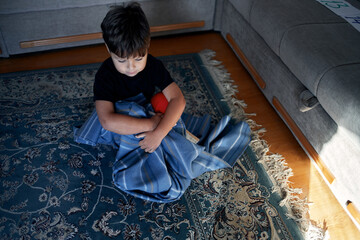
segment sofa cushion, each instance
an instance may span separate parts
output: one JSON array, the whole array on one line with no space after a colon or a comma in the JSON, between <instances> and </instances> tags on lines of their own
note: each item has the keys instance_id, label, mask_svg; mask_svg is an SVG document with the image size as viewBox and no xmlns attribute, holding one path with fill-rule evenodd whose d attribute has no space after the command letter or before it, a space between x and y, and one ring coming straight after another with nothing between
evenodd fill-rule
<instances>
[{"instance_id":1,"label":"sofa cushion","mask_svg":"<svg viewBox=\"0 0 360 240\"><path fill-rule=\"evenodd\" d=\"M360 63L360 49L359 45L360 39L360 33L348 23L340 23L336 24L309 24L299 26L288 31L284 36L281 44L279 56L282 60L297 78L316 96L318 92L318 86L321 80L328 71L342 65L353 64ZM345 80L348 76L337 76Z\"/></svg>"},{"instance_id":2,"label":"sofa cushion","mask_svg":"<svg viewBox=\"0 0 360 240\"><path fill-rule=\"evenodd\" d=\"M356 64L342 65L331 69L325 73L319 83L317 97L322 106L338 125L345 128L360 137L360 71L360 63Z\"/></svg>"},{"instance_id":3,"label":"sofa cushion","mask_svg":"<svg viewBox=\"0 0 360 240\"><path fill-rule=\"evenodd\" d=\"M251 9L249 22L252 27L262 36L265 41L278 56L284 35L289 31L297 27L308 24L335 23L346 23L346 21L332 12L331 11L314 0L303 0L299 1L279 0L275 1L261 0L253 0L252 9Z\"/></svg>"},{"instance_id":4,"label":"sofa cushion","mask_svg":"<svg viewBox=\"0 0 360 240\"><path fill-rule=\"evenodd\" d=\"M339 23L337 24L312 24L299 26L287 32L284 36L281 44L279 56L282 60L292 72L318 99L320 103L325 110L339 126L344 127L360 136L360 121L358 120L360 116L360 49L359 45L360 39L360 33L348 23Z\"/></svg>"}]
</instances>

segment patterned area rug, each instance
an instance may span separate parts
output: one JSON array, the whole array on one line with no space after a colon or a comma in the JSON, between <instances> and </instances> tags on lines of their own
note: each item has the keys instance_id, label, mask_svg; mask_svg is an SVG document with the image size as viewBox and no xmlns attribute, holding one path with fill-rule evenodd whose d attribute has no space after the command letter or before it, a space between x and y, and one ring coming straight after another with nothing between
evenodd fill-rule
<instances>
[{"instance_id":1,"label":"patterned area rug","mask_svg":"<svg viewBox=\"0 0 360 240\"><path fill-rule=\"evenodd\" d=\"M116 188L111 181L112 163L115 151L105 146L91 147L87 145L78 144L73 141L73 126L81 126L93 110L92 90L93 78L100 64L78 66L7 74L0 75L0 160L0 239L7 239L157 239L296 239L303 239L304 225L302 219L303 211L293 203L295 198L285 186L279 187L284 176L277 180L267 174L265 170L271 172L271 164L263 164L269 162L263 141L258 137L260 130L254 131L252 144L232 169L225 169L206 173L193 180L191 185L180 200L169 204L163 204L148 202L128 196ZM242 109L243 103L233 98L234 88L225 70L213 59L214 53L209 50L202 53L162 57L161 59L183 91L187 101L186 112L196 115L210 114L215 122L228 113L239 119L245 119L246 115ZM276 161L284 165L279 157ZM256 124L247 119L252 126Z\"/></svg>"}]
</instances>

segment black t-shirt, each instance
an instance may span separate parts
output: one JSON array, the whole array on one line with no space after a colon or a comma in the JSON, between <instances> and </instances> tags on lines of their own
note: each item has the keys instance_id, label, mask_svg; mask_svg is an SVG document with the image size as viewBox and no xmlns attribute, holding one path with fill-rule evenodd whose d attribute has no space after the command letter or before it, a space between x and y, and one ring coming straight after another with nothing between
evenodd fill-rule
<instances>
[{"instance_id":1,"label":"black t-shirt","mask_svg":"<svg viewBox=\"0 0 360 240\"><path fill-rule=\"evenodd\" d=\"M157 86L161 91L174 81L173 80L161 61L149 54L148 53L147 62L145 68L134 77L129 77L117 71L111 58L104 61L95 76L94 89L94 100L106 100L114 103L120 100L123 100L137 95L143 93L146 98L150 100L154 93Z\"/></svg>"}]
</instances>

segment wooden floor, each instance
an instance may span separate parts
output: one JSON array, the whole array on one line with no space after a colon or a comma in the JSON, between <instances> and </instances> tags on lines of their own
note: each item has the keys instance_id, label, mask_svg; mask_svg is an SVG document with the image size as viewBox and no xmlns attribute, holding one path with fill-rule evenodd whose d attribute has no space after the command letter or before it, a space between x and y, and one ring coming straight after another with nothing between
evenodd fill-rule
<instances>
[{"instance_id":1,"label":"wooden floor","mask_svg":"<svg viewBox=\"0 0 360 240\"><path fill-rule=\"evenodd\" d=\"M278 153L284 156L289 166L293 169L294 175L291 179L294 187L303 189L302 197L307 197L308 201L313 203L310 206L310 218L321 225L325 221L330 235L330 239L346 239L344 240L360 239L360 233L330 191L326 184L286 126L278 116L234 54L220 34L213 32L208 32L177 36L152 38L150 53L155 56L159 56L179 54L198 52L204 49L211 49L217 52L215 59L220 60L230 73L232 78L238 86L239 92L237 96L240 99L245 100L248 106L245 112L258 114L253 119L264 127L267 131L263 138L267 141L270 146L270 151L274 153ZM101 45L90 46L43 53L28 54L5 59L0 59L0 73L39 69L82 64L101 62L108 57L105 47Z\"/></svg>"}]
</instances>

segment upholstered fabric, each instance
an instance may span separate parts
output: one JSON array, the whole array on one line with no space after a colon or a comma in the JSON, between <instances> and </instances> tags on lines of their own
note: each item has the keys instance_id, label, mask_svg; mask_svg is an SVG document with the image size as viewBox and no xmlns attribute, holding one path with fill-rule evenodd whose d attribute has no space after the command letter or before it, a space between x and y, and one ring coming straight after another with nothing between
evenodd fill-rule
<instances>
[{"instance_id":1,"label":"upholstered fabric","mask_svg":"<svg viewBox=\"0 0 360 240\"><path fill-rule=\"evenodd\" d=\"M332 24L308 24L297 27L290 30L284 35L280 49L280 57L293 73L316 97L320 82L324 80L328 71L336 71L337 67L350 64L360 64L360 49L359 45L360 39L360 33L350 25L346 23L336 23ZM346 79L348 75L338 74L339 79ZM331 94L330 90L328 93ZM356 98L355 94L353 97Z\"/></svg>"},{"instance_id":2,"label":"upholstered fabric","mask_svg":"<svg viewBox=\"0 0 360 240\"><path fill-rule=\"evenodd\" d=\"M302 25L315 24L347 22L346 21L334 14L329 14L329 10L325 8L320 4L313 0L292 1L284 0L269 1L263 0L254 0L251 11L251 15L249 21L250 25L258 32L273 51L278 55L279 54L284 35L289 31Z\"/></svg>"},{"instance_id":3,"label":"upholstered fabric","mask_svg":"<svg viewBox=\"0 0 360 240\"><path fill-rule=\"evenodd\" d=\"M328 9L315 1L310 0L298 1L277 0L273 1L257 0L234 1L230 0L224 2L221 26L223 36L231 35L254 69L266 84L264 89L260 88L270 103L276 98L281 104L319 155L324 164L336 179L331 185L331 189L339 201L345 207L346 200L351 200L356 206L360 206L360 190L358 185L350 183L360 181L356 168L360 167L358 159L360 154L359 115L360 97L359 88L360 73L359 59L360 55L359 34L352 26ZM320 104L310 110L303 112L301 104L301 93L309 89L316 97ZM359 7L359 2L349 1L352 5Z\"/></svg>"},{"instance_id":4,"label":"upholstered fabric","mask_svg":"<svg viewBox=\"0 0 360 240\"><path fill-rule=\"evenodd\" d=\"M16 54L54 49L77 46L102 43L102 38L97 39L71 42L58 44L52 44L27 48L20 47L20 43L24 41L29 41L81 35L101 32L100 25L102 20L108 11L110 6L132 1L130 0L102 0L98 1L94 0L74 1L66 0L62 1L46 0L35 1L31 0L21 0L17 1L5 0L0 2L0 43L1 51L0 56L5 56ZM204 27L179 29L175 30L158 32L151 34L154 36L212 29L216 0L184 0L180 1L176 0L157 1L151 0L139 0L140 3L148 19L150 26L158 26L172 24L179 24L198 21L204 21Z\"/></svg>"},{"instance_id":5,"label":"upholstered fabric","mask_svg":"<svg viewBox=\"0 0 360 240\"><path fill-rule=\"evenodd\" d=\"M17 1L9 0L2 0L0 4L0 14L5 14L20 13L37 11L58 10L66 8L86 7L90 6L94 6L102 4L114 4L120 1L114 0L80 0L82 1L64 0L59 1L57 0L38 0L34 1L24 0L15 0Z\"/></svg>"},{"instance_id":6,"label":"upholstered fabric","mask_svg":"<svg viewBox=\"0 0 360 240\"><path fill-rule=\"evenodd\" d=\"M360 78L358 70L360 62L360 33L343 19L333 13L317 2L312 0L296 1L279 0L275 1L255 0L248 0L244 1L231 1L225 14L233 18L223 18L223 28L231 32L230 28L236 29L235 34L245 27L236 25L242 22L241 18L245 18L250 28L254 29L254 36L248 35L251 33L242 33L235 37L238 41L243 38L254 46L248 49L242 49L252 61L260 75L267 75L264 80L269 82L268 88L263 91L271 93L269 100L274 96L284 99L286 105L298 106L300 99L300 92L307 89L316 97L324 109L336 123L358 133L360 128L359 114L359 94L360 88L358 83ZM260 42L254 42L250 40L257 37L263 38L266 44L262 47ZM286 87L288 79L292 79L290 83L297 84L297 88ZM283 63L286 67L284 71L277 69ZM293 117L301 119L299 113L294 113ZM343 70L346 65L351 65L351 69ZM244 14L237 17L241 20L234 21L239 13ZM274 82L279 82L279 85L273 85ZM268 52L267 46L273 51ZM318 139L322 142L326 138ZM290 70L290 75L285 71ZM310 122L317 121L313 118Z\"/></svg>"},{"instance_id":7,"label":"upholstered fabric","mask_svg":"<svg viewBox=\"0 0 360 240\"><path fill-rule=\"evenodd\" d=\"M249 22L250 22L250 17L252 8L256 1L252 0L240 0L242 1L236 0L229 0L231 3L242 16Z\"/></svg>"},{"instance_id":8,"label":"upholstered fabric","mask_svg":"<svg viewBox=\"0 0 360 240\"><path fill-rule=\"evenodd\" d=\"M326 111L335 121L339 126L347 129L355 135L360 136L360 65L360 61L359 63L339 66L331 69L325 73L318 86L317 97L322 106ZM360 138L356 138L356 139L360 145Z\"/></svg>"}]
</instances>

